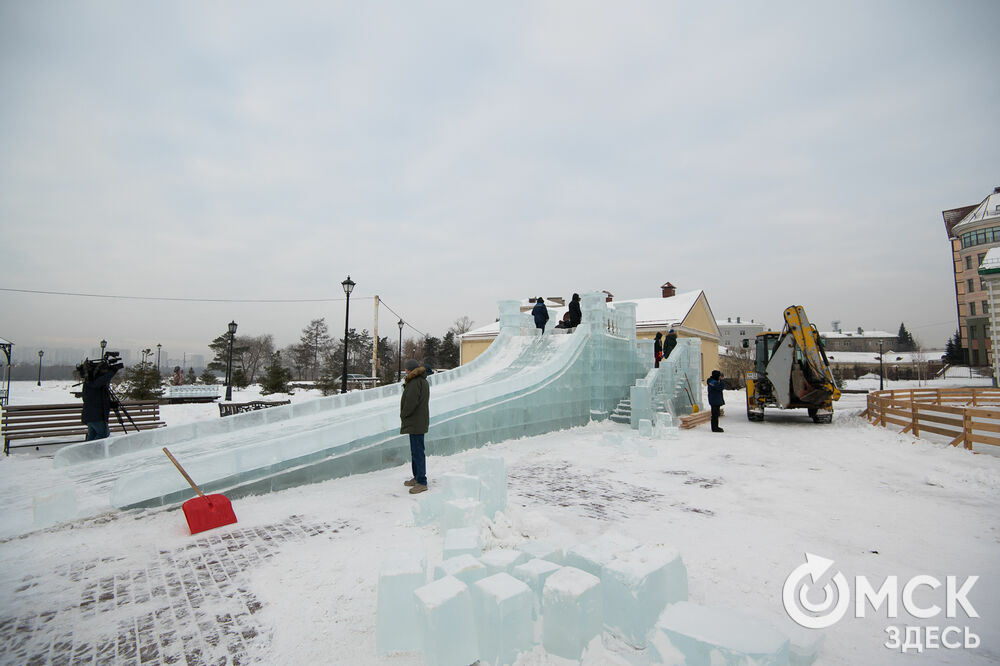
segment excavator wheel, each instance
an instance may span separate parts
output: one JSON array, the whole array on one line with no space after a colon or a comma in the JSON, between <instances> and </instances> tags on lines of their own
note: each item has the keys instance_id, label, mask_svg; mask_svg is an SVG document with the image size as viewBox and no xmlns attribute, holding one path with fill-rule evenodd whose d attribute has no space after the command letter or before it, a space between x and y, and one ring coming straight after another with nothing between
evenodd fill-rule
<instances>
[{"instance_id":1,"label":"excavator wheel","mask_svg":"<svg viewBox=\"0 0 1000 666\"><path fill-rule=\"evenodd\" d=\"M763 413L751 410L748 403L747 410L747 415L748 421L753 422L762 422L764 419Z\"/></svg>"}]
</instances>

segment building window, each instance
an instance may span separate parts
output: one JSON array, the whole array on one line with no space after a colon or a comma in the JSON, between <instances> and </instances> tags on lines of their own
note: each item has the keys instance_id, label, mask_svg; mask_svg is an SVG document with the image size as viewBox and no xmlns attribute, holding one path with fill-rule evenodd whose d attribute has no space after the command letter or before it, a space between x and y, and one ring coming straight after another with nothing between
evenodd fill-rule
<instances>
[{"instance_id":1,"label":"building window","mask_svg":"<svg viewBox=\"0 0 1000 666\"><path fill-rule=\"evenodd\" d=\"M965 266L966 270L971 270L972 268L972 257L970 256L966 256L965 259Z\"/></svg>"},{"instance_id":2,"label":"building window","mask_svg":"<svg viewBox=\"0 0 1000 666\"><path fill-rule=\"evenodd\" d=\"M984 291L988 289L987 288L984 278L980 278L980 290Z\"/></svg>"},{"instance_id":3,"label":"building window","mask_svg":"<svg viewBox=\"0 0 1000 666\"><path fill-rule=\"evenodd\" d=\"M970 302L969 305L969 310L970 316L976 316L976 303L974 302Z\"/></svg>"},{"instance_id":4,"label":"building window","mask_svg":"<svg viewBox=\"0 0 1000 666\"><path fill-rule=\"evenodd\" d=\"M974 290L974 279L970 278L968 279L967 280L967 292L971 294Z\"/></svg>"},{"instance_id":5,"label":"building window","mask_svg":"<svg viewBox=\"0 0 1000 666\"><path fill-rule=\"evenodd\" d=\"M986 255L985 253L981 253L977 255L977 268L982 265L984 259Z\"/></svg>"},{"instance_id":6,"label":"building window","mask_svg":"<svg viewBox=\"0 0 1000 666\"><path fill-rule=\"evenodd\" d=\"M1000 241L1000 227L991 227L991 228L970 232L962 235L961 240L962 248L972 247L978 245Z\"/></svg>"},{"instance_id":7,"label":"building window","mask_svg":"<svg viewBox=\"0 0 1000 666\"><path fill-rule=\"evenodd\" d=\"M969 334L970 340L976 338L976 326L969 326L968 331L969 329Z\"/></svg>"},{"instance_id":8,"label":"building window","mask_svg":"<svg viewBox=\"0 0 1000 666\"><path fill-rule=\"evenodd\" d=\"M989 312L989 308L988 301L984 300L982 302L982 313L984 314L988 314Z\"/></svg>"}]
</instances>

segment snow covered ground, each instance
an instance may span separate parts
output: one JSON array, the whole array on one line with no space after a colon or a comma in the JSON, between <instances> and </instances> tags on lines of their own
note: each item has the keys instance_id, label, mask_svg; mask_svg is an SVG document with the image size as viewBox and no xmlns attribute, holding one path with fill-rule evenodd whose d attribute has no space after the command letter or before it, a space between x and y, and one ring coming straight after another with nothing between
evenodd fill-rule
<instances>
[{"instance_id":1,"label":"snow covered ground","mask_svg":"<svg viewBox=\"0 0 1000 666\"><path fill-rule=\"evenodd\" d=\"M828 630L817 664L894 664L907 657L886 647L889 626L969 626L983 641L976 649L926 649L920 663L985 664L1000 660L1000 460L873 427L855 415L864 407L864 394L844 395L831 426L814 425L802 412L770 413L763 424L745 420L742 392L726 392L730 416L723 418L724 434L712 434L705 425L673 440L644 439L628 428L608 422L485 447L487 453L504 456L510 477L508 511L481 529L487 545L512 546L532 537L567 547L611 531L648 543L663 543L679 549L688 568L691 600L709 606L745 609L776 622L782 620L781 589L786 577L804 562L806 552L831 559L850 582L862 575L877 586L886 576L898 576L900 588L915 575L980 577L967 596L980 617L887 618L885 607L860 619L852 612ZM241 565L226 574L243 599L252 599L250 613L235 614L228 605L234 597L203 595L193 613L220 625L233 612L241 624L242 664L421 664L418 653L375 656L375 606L379 564L393 550L426 553L430 567L441 558L442 535L433 527L415 527L410 513L415 500L402 485L410 470L405 466L236 501L239 523L206 534L253 544L267 556L231 560ZM220 663L235 650L209 638L195 654L171 641L167 629L184 620L176 606L156 607L157 594L123 596L122 579L136 582L185 554L210 548L205 538L192 537L179 510L107 514L22 534L6 516L0 542L0 652L3 663L20 663L19 655L45 654L41 664L70 648L74 654L98 654L102 637L118 635L118 663L129 663L121 638L132 626L137 635L160 636L154 663L180 654L190 663ZM0 461L0 485L5 496L43 494L52 482L51 461L27 450ZM68 383L11 385L14 404L68 401ZM605 647L588 653L585 664L622 664L642 659L606 633ZM170 425L219 416L217 405L163 405L162 418ZM457 470L482 450L428 459L429 477ZM118 602L96 614L87 600L96 579ZM566 663L537 649L517 661L522 666ZM945 605L944 589L921 588L921 606ZM252 391L236 392L234 402L259 397ZM296 392L292 400L310 399L316 392ZM955 378L944 385L969 384Z\"/></svg>"}]
</instances>

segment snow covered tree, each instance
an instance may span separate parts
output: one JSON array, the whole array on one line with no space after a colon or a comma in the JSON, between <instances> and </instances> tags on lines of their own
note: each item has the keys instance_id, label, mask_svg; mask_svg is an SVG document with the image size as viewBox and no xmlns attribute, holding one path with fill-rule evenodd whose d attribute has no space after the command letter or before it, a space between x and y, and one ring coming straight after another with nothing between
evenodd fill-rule
<instances>
[{"instance_id":1,"label":"snow covered tree","mask_svg":"<svg viewBox=\"0 0 1000 666\"><path fill-rule=\"evenodd\" d=\"M426 336L423 341L423 362L436 369L440 366L439 356L441 348L441 339L431 336Z\"/></svg>"},{"instance_id":2,"label":"snow covered tree","mask_svg":"<svg viewBox=\"0 0 1000 666\"><path fill-rule=\"evenodd\" d=\"M459 346L453 329L447 332L442 340L440 349L438 353L438 361L441 369L448 369L457 367L459 364Z\"/></svg>"},{"instance_id":3,"label":"snow covered tree","mask_svg":"<svg viewBox=\"0 0 1000 666\"><path fill-rule=\"evenodd\" d=\"M965 362L964 354L961 342L960 330L956 330L954 336L947 341L945 358L946 362L952 364L960 364Z\"/></svg>"},{"instance_id":4,"label":"snow covered tree","mask_svg":"<svg viewBox=\"0 0 1000 666\"><path fill-rule=\"evenodd\" d=\"M262 395L267 395L275 393L283 393L292 394L288 384L291 380L291 371L282 365L280 352L275 352L270 358L270 362L260 382Z\"/></svg>"},{"instance_id":5,"label":"snow covered tree","mask_svg":"<svg viewBox=\"0 0 1000 666\"><path fill-rule=\"evenodd\" d=\"M217 381L216 375L206 368L201 374L200 379L203 384L210 385L215 385Z\"/></svg>"},{"instance_id":6,"label":"snow covered tree","mask_svg":"<svg viewBox=\"0 0 1000 666\"><path fill-rule=\"evenodd\" d=\"M910 333L905 327L905 323L901 323L897 335L897 351L912 351L915 347L915 343L914 339Z\"/></svg>"},{"instance_id":7,"label":"snow covered tree","mask_svg":"<svg viewBox=\"0 0 1000 666\"><path fill-rule=\"evenodd\" d=\"M245 371L241 368L234 368L232 375L232 383L235 388L244 389L251 383Z\"/></svg>"},{"instance_id":8,"label":"snow covered tree","mask_svg":"<svg viewBox=\"0 0 1000 666\"><path fill-rule=\"evenodd\" d=\"M224 375L227 373L230 349L230 341L231 335L227 329L224 333L213 340L208 346L214 353L214 359L206 365L208 370L216 371ZM234 337L232 355L233 353L234 365L242 350L239 346L240 337Z\"/></svg>"},{"instance_id":9,"label":"snow covered tree","mask_svg":"<svg viewBox=\"0 0 1000 666\"><path fill-rule=\"evenodd\" d=\"M295 365L303 364L307 378L316 379L320 372L321 362L324 354L333 348L333 340L329 334L328 328L324 318L311 320L309 325L303 329L297 350L300 357L295 359Z\"/></svg>"}]
</instances>

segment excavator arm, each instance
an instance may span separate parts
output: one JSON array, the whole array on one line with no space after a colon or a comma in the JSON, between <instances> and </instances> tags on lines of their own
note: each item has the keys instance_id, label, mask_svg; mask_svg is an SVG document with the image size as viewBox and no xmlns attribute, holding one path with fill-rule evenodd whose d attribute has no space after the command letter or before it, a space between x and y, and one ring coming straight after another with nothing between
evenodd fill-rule
<instances>
[{"instance_id":1,"label":"excavator arm","mask_svg":"<svg viewBox=\"0 0 1000 666\"><path fill-rule=\"evenodd\" d=\"M784 334L793 338L796 351L800 352L795 355L798 368L794 362L791 374L792 380L792 392L800 402L815 404L828 403L839 399L841 394L837 387L818 332L815 326L810 323L802 306L791 306L784 311L785 327Z\"/></svg>"}]
</instances>

